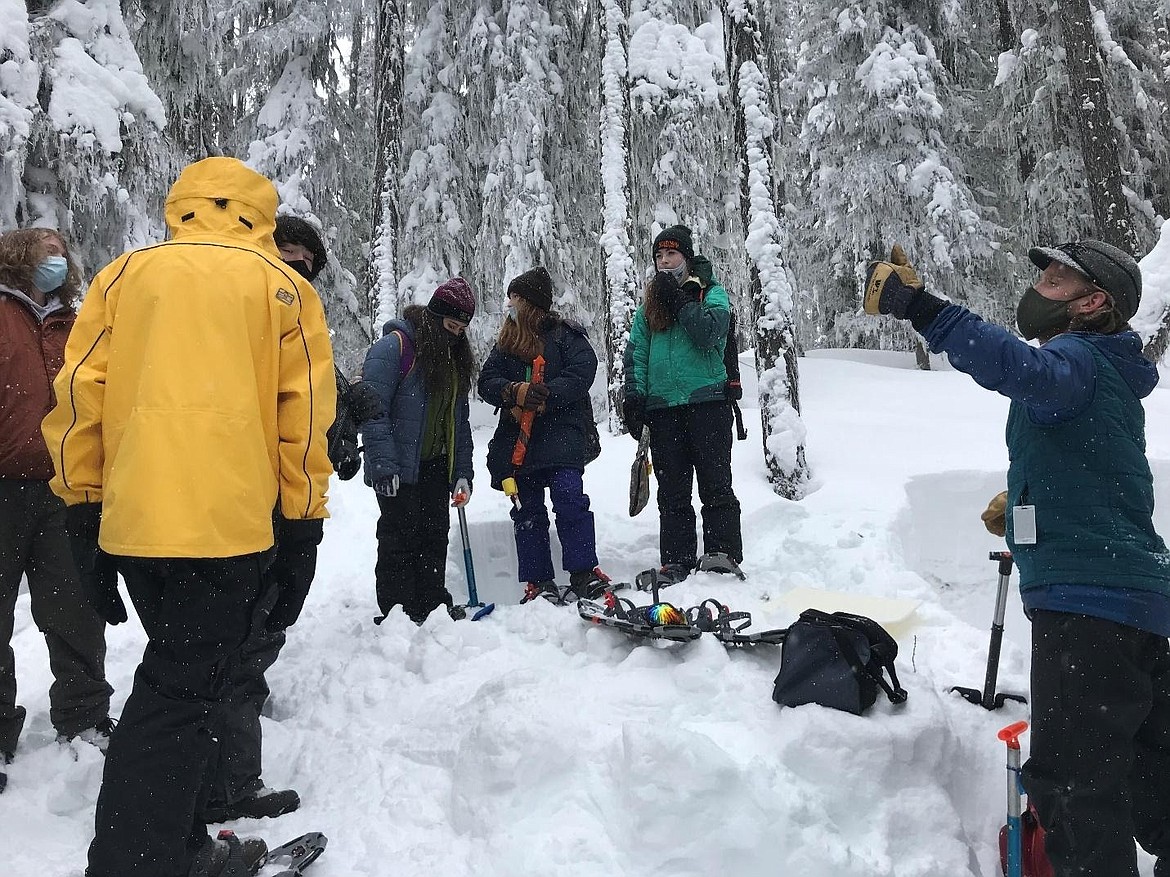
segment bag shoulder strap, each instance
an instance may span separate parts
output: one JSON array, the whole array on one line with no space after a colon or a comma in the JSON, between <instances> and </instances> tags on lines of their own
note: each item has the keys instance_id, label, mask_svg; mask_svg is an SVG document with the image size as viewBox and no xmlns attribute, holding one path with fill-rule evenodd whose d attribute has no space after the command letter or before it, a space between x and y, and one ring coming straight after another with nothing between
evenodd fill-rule
<instances>
[{"instance_id":1,"label":"bag shoulder strap","mask_svg":"<svg viewBox=\"0 0 1170 877\"><path fill-rule=\"evenodd\" d=\"M411 339L402 330L394 329L393 334L397 336L400 346L400 363L399 376L400 380L408 375L415 365L416 357L415 347Z\"/></svg>"},{"instance_id":2,"label":"bag shoulder strap","mask_svg":"<svg viewBox=\"0 0 1170 877\"><path fill-rule=\"evenodd\" d=\"M907 692L901 687L895 671L892 658L884 661L879 657L875 656L880 671L875 672L868 666L862 663L854 645L845 634L846 629L858 632L870 639L866 624L848 623L855 619L867 622L877 628L883 637L893 640L888 633L875 622L870 619L845 613L826 613L820 610L808 609L801 613L800 621L827 627L847 662L855 674L865 676L873 680L885 693L891 703L897 704L905 702L908 696ZM881 672L882 668L889 673L893 685L886 681Z\"/></svg>"}]
</instances>

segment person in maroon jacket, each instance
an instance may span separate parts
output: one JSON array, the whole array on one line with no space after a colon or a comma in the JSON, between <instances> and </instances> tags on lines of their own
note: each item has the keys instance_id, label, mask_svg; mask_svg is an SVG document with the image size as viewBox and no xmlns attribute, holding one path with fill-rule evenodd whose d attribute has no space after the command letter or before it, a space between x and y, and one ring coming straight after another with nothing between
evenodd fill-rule
<instances>
[{"instance_id":1,"label":"person in maroon jacket","mask_svg":"<svg viewBox=\"0 0 1170 877\"><path fill-rule=\"evenodd\" d=\"M64 239L54 230L34 228L0 234L0 528L0 791L6 782L3 766L11 761L25 720L25 709L17 704L14 654L11 645L21 577L27 575L32 618L46 639L54 682L50 689L50 719L62 742L78 738L104 749L113 725L108 715L112 690L105 678L105 624L91 605L76 572L65 527L65 503L48 488L54 470L41 431L41 421L54 405L53 380L63 364L64 347L75 318L74 306L80 292L79 273L69 255Z\"/></svg>"}]
</instances>

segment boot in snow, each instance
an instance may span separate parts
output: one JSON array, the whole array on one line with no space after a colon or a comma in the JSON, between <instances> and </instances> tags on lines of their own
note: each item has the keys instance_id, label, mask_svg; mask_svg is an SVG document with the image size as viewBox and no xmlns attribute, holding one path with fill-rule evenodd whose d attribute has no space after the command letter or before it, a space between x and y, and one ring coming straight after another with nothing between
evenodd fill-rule
<instances>
[{"instance_id":1,"label":"boot in snow","mask_svg":"<svg viewBox=\"0 0 1170 877\"><path fill-rule=\"evenodd\" d=\"M745 580L746 576L736 562L727 554L723 552L711 552L703 555L699 558L697 570L722 574L733 574L741 580Z\"/></svg>"},{"instance_id":2,"label":"boot in snow","mask_svg":"<svg viewBox=\"0 0 1170 877\"><path fill-rule=\"evenodd\" d=\"M686 564L678 563L668 563L657 569L647 570L638 574L635 581L637 589L643 591L651 591L657 588L664 587L680 583L689 577L692 567Z\"/></svg>"},{"instance_id":3,"label":"boot in snow","mask_svg":"<svg viewBox=\"0 0 1170 877\"><path fill-rule=\"evenodd\" d=\"M571 599L585 599L594 600L600 598L611 587L611 578L598 567L592 569L574 572L570 572L570 584L561 596L562 602L567 602Z\"/></svg>"},{"instance_id":4,"label":"boot in snow","mask_svg":"<svg viewBox=\"0 0 1170 877\"><path fill-rule=\"evenodd\" d=\"M560 590L554 581L550 580L536 583L530 582L526 584L525 591L520 603L524 604L536 599L542 597L558 604L562 602Z\"/></svg>"},{"instance_id":5,"label":"boot in snow","mask_svg":"<svg viewBox=\"0 0 1170 877\"><path fill-rule=\"evenodd\" d=\"M80 741L94 746L104 754L108 748L110 737L116 724L115 720L108 716L97 723L95 727L86 729L74 735L57 734L56 743L65 744L75 741Z\"/></svg>"},{"instance_id":6,"label":"boot in snow","mask_svg":"<svg viewBox=\"0 0 1170 877\"><path fill-rule=\"evenodd\" d=\"M7 774L5 768L7 764L11 763L14 756L6 751L0 750L0 793L2 793L6 787L7 783Z\"/></svg>"},{"instance_id":7,"label":"boot in snow","mask_svg":"<svg viewBox=\"0 0 1170 877\"><path fill-rule=\"evenodd\" d=\"M187 877L249 877L257 872L264 863L268 852L267 844L261 839L252 837L238 838L232 831L220 831L217 838L208 837L206 843L196 854Z\"/></svg>"},{"instance_id":8,"label":"boot in snow","mask_svg":"<svg viewBox=\"0 0 1170 877\"><path fill-rule=\"evenodd\" d=\"M301 804L298 793L293 790L277 790L263 787L245 797L226 805L217 805L209 804L204 810L202 817L205 823L219 823L244 818L254 819L279 816L297 810Z\"/></svg>"}]
</instances>

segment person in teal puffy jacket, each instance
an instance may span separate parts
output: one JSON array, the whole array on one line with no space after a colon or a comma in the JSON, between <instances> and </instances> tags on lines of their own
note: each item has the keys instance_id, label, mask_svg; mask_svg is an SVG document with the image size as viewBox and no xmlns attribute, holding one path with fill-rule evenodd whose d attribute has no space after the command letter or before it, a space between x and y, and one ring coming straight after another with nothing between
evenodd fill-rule
<instances>
[{"instance_id":1,"label":"person in teal puffy jacket","mask_svg":"<svg viewBox=\"0 0 1170 877\"><path fill-rule=\"evenodd\" d=\"M640 438L643 427L650 429L650 446L658 488L657 497L660 515L660 583L674 583L686 578L698 563L695 513L692 504L692 484L697 478L703 525L703 547L706 555L720 555L738 565L743 559L740 506L733 489L731 463L733 412L723 354L731 315L727 291L716 281L710 261L695 253L691 230L678 224L661 231L654 240L652 249L657 272L648 284L642 305L636 311L626 349L623 418L633 437Z\"/></svg>"},{"instance_id":2,"label":"person in teal puffy jacket","mask_svg":"<svg viewBox=\"0 0 1170 877\"><path fill-rule=\"evenodd\" d=\"M1103 241L1084 240L1031 249L1027 255L1042 274L1024 290L1017 309L1017 328L1035 347L966 309L931 295L903 259L871 265L870 280L889 270L884 282L866 284L877 296L876 311L909 321L935 352L946 352L953 367L1011 400L1006 433L1009 461L1004 533L1019 572L1022 604L1032 624L1030 757L1022 770L1022 783L1045 831L1045 848L1057 877L1138 877L1134 838L1157 859L1154 877L1170 877L1170 553L1153 524L1154 484L1146 453L1144 399L1158 384L1158 368L1143 357L1141 337L1128 326L1140 303L1143 273L1131 255Z\"/></svg>"}]
</instances>

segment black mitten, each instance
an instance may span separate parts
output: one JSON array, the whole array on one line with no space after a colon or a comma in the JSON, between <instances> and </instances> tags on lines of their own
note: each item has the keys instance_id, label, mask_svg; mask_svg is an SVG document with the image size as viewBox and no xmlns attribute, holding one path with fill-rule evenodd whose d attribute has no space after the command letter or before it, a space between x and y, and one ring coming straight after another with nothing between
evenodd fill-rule
<instances>
[{"instance_id":1,"label":"black mitten","mask_svg":"<svg viewBox=\"0 0 1170 877\"><path fill-rule=\"evenodd\" d=\"M276 523L276 555L268 571L278 588L278 596L275 604L269 615L267 627L272 630L283 630L294 624L299 617L314 577L317 557L317 548L323 536L323 519L292 520L279 517Z\"/></svg>"},{"instance_id":2,"label":"black mitten","mask_svg":"<svg viewBox=\"0 0 1170 877\"><path fill-rule=\"evenodd\" d=\"M652 282L652 292L672 318L676 320L683 306L689 301L694 300L694 293L684 289L673 275L668 272L658 272Z\"/></svg>"},{"instance_id":3,"label":"black mitten","mask_svg":"<svg viewBox=\"0 0 1170 877\"><path fill-rule=\"evenodd\" d=\"M641 438L645 420L645 399L641 394L634 392L627 392L623 401L622 410L623 421L632 437L637 440Z\"/></svg>"},{"instance_id":4,"label":"black mitten","mask_svg":"<svg viewBox=\"0 0 1170 877\"><path fill-rule=\"evenodd\" d=\"M99 547L98 540L102 510L101 503L81 503L66 508L66 527L70 542L71 551L83 589L98 615L109 624L113 625L127 621L127 612L118 590L117 571L114 559Z\"/></svg>"}]
</instances>

